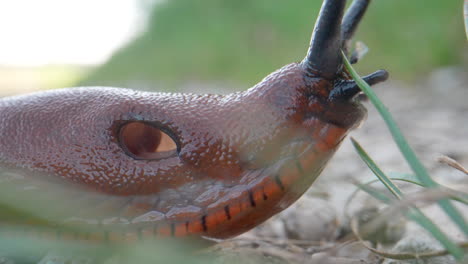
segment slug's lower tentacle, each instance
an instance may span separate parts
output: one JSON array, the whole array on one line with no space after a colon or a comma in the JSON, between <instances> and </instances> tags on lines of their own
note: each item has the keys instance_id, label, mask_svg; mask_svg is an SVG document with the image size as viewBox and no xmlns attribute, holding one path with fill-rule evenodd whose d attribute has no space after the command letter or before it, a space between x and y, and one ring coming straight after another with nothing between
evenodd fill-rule
<instances>
[{"instance_id":1,"label":"slug's lower tentacle","mask_svg":"<svg viewBox=\"0 0 468 264\"><path fill-rule=\"evenodd\" d=\"M366 81L371 86L378 83L383 82L387 80L389 76L389 73L385 70L379 70L364 77L363 76L364 81Z\"/></svg>"},{"instance_id":2,"label":"slug's lower tentacle","mask_svg":"<svg viewBox=\"0 0 468 264\"><path fill-rule=\"evenodd\" d=\"M359 87L354 80L348 80L340 83L332 90L330 94L330 98L340 99L344 100L348 100L352 98L356 95L361 92ZM384 70L379 70L375 72L363 77L363 80L371 86L378 83L383 82L387 80L389 76L388 72Z\"/></svg>"}]
</instances>

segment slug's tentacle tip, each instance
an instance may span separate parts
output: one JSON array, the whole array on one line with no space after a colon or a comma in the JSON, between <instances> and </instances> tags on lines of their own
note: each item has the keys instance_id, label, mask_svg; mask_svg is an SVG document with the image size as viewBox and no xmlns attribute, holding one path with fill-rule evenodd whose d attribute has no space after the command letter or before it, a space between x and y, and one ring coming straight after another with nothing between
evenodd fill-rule
<instances>
[{"instance_id":1,"label":"slug's tentacle tip","mask_svg":"<svg viewBox=\"0 0 468 264\"><path fill-rule=\"evenodd\" d=\"M338 83L330 93L330 98L335 99L344 100L348 100L352 98L361 92L360 88L354 80L345 80L347 81L342 81ZM363 77L363 80L371 86L376 84L387 80L390 74L385 70L379 70L375 72Z\"/></svg>"},{"instance_id":2,"label":"slug's tentacle tip","mask_svg":"<svg viewBox=\"0 0 468 264\"><path fill-rule=\"evenodd\" d=\"M363 76L364 81L366 81L371 86L378 83L386 81L389 77L389 75L388 71L384 70L379 70L364 77Z\"/></svg>"}]
</instances>

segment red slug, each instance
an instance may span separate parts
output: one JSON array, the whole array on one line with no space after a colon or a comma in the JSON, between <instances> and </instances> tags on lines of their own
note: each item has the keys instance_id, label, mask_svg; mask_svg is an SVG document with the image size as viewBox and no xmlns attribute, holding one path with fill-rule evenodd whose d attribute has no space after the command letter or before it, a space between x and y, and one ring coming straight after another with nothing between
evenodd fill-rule
<instances>
[{"instance_id":1,"label":"red slug","mask_svg":"<svg viewBox=\"0 0 468 264\"><path fill-rule=\"evenodd\" d=\"M209 95L154 93L113 88L93 87L62 89L0 99L0 166L16 173L0 174L0 183L19 197L30 197L43 208L54 207L52 213L45 217L51 231L56 226L83 227L83 231L73 235L108 240L129 240L162 236L228 238L249 230L286 208L300 197L315 180L349 131L359 125L367 113L356 97L360 90L343 68L341 50L347 52L350 40L367 7L370 0L355 0L343 18L346 0L324 0L313 33L308 53L303 61L287 65L269 75L256 85L248 90L227 95ZM386 80L388 76L386 71L380 70L363 78L371 85ZM33 224L29 219L14 222L21 227ZM58 227L55 235L63 237L69 234Z\"/></svg>"}]
</instances>

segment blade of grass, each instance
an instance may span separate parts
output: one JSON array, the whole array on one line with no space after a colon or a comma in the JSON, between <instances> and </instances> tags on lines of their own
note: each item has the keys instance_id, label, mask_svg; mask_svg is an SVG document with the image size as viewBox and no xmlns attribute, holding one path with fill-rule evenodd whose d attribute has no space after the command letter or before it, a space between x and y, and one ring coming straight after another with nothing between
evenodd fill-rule
<instances>
[{"instance_id":1,"label":"blade of grass","mask_svg":"<svg viewBox=\"0 0 468 264\"><path fill-rule=\"evenodd\" d=\"M395 199L392 199L385 194L380 192L377 189L373 188L366 184L357 183L355 184L359 189L357 190L361 190L365 192L374 198L385 203L385 204L389 204Z\"/></svg>"},{"instance_id":2,"label":"blade of grass","mask_svg":"<svg viewBox=\"0 0 468 264\"><path fill-rule=\"evenodd\" d=\"M351 138L352 143L354 147L355 148L362 159L366 164L374 173L378 178L387 188L396 197L401 200L403 195L403 194L396 185L394 185L391 181L383 172L372 160L357 142L354 138Z\"/></svg>"},{"instance_id":3,"label":"blade of grass","mask_svg":"<svg viewBox=\"0 0 468 264\"><path fill-rule=\"evenodd\" d=\"M449 198L451 199L460 202L466 205L468 205L468 195L452 189L446 187L442 187L448 191L448 192L453 193L453 196ZM402 177L396 175L392 176L389 172L387 175L391 181L400 181L413 184L422 187L426 187L418 181L410 178ZM363 186L367 186L380 181L379 179L373 179L375 180L370 180L366 182L358 184L356 184L358 187Z\"/></svg>"},{"instance_id":4,"label":"blade of grass","mask_svg":"<svg viewBox=\"0 0 468 264\"><path fill-rule=\"evenodd\" d=\"M464 15L465 27L467 39L468 39L468 0L465 0L464 3Z\"/></svg>"},{"instance_id":5,"label":"blade of grass","mask_svg":"<svg viewBox=\"0 0 468 264\"><path fill-rule=\"evenodd\" d=\"M352 67L344 53L342 52L344 63L346 68L361 89L373 104L381 115L390 131L395 142L411 168L421 182L426 186L430 188L438 187L438 185L429 175L425 168L416 156L401 132L393 118L389 112L367 83L362 79ZM468 226L460 213L447 198L439 201L439 205L468 238Z\"/></svg>"},{"instance_id":6,"label":"blade of grass","mask_svg":"<svg viewBox=\"0 0 468 264\"><path fill-rule=\"evenodd\" d=\"M464 251L453 242L426 216L418 209L413 207L408 210L407 217L416 222L432 234L455 258L459 260L463 259L464 255ZM357 141L351 138L352 143L361 158L393 195L401 201L404 195L404 194L383 172L364 150ZM381 196L385 194L379 194L376 198L382 201L386 200L390 201L390 197L384 198ZM373 192L368 192L372 195Z\"/></svg>"}]
</instances>

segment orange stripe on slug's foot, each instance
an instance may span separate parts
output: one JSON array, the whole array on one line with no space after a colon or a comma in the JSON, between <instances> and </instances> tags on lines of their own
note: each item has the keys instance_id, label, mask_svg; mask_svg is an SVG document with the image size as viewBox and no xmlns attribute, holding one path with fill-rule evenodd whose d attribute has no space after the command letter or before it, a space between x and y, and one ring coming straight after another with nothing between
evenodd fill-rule
<instances>
[{"instance_id":1,"label":"orange stripe on slug's foot","mask_svg":"<svg viewBox=\"0 0 468 264\"><path fill-rule=\"evenodd\" d=\"M315 143L315 147L317 151L322 152L327 152L331 150L332 148L332 146L329 146L327 142L326 142L322 139L319 140Z\"/></svg>"},{"instance_id":2,"label":"orange stripe on slug's foot","mask_svg":"<svg viewBox=\"0 0 468 264\"><path fill-rule=\"evenodd\" d=\"M168 237L171 236L172 232L171 233L171 228L170 224L164 224L158 227L158 234L159 234L164 237Z\"/></svg>"},{"instance_id":3,"label":"orange stripe on slug's foot","mask_svg":"<svg viewBox=\"0 0 468 264\"><path fill-rule=\"evenodd\" d=\"M337 127L330 127L325 135L325 136L323 139L326 144L330 147L334 147L340 142L341 142L346 134L346 132L344 129Z\"/></svg>"},{"instance_id":4,"label":"orange stripe on slug's foot","mask_svg":"<svg viewBox=\"0 0 468 264\"><path fill-rule=\"evenodd\" d=\"M223 210L218 210L211 212L210 213L206 215L205 221L207 229L208 230L214 229L214 228L220 224L221 224L227 220L227 218L223 207Z\"/></svg>"},{"instance_id":5,"label":"orange stripe on slug's foot","mask_svg":"<svg viewBox=\"0 0 468 264\"><path fill-rule=\"evenodd\" d=\"M309 153L305 153L299 157L299 162L304 172L306 172L310 170L312 168L314 168L319 160L319 157L322 155L315 150L310 149L308 152Z\"/></svg>"},{"instance_id":6,"label":"orange stripe on slug's foot","mask_svg":"<svg viewBox=\"0 0 468 264\"><path fill-rule=\"evenodd\" d=\"M253 200L254 200L256 205L260 204L261 203L265 200L264 198L263 187L259 187L261 188L253 188L251 191Z\"/></svg>"},{"instance_id":7,"label":"orange stripe on slug's foot","mask_svg":"<svg viewBox=\"0 0 468 264\"><path fill-rule=\"evenodd\" d=\"M181 223L175 224L174 223L173 236L177 237L180 237L188 235L186 222Z\"/></svg>"},{"instance_id":8,"label":"orange stripe on slug's foot","mask_svg":"<svg viewBox=\"0 0 468 264\"><path fill-rule=\"evenodd\" d=\"M292 161L287 162L281 169L278 175L279 178L284 186L289 186L299 179L302 176L300 171L297 166L295 160L290 160Z\"/></svg>"},{"instance_id":9,"label":"orange stripe on slug's foot","mask_svg":"<svg viewBox=\"0 0 468 264\"><path fill-rule=\"evenodd\" d=\"M203 228L202 224L200 220L197 220L189 222L188 229L188 233L191 234L195 234L203 232Z\"/></svg>"},{"instance_id":10,"label":"orange stripe on slug's foot","mask_svg":"<svg viewBox=\"0 0 468 264\"><path fill-rule=\"evenodd\" d=\"M232 219L234 218L242 212L242 210L241 205L236 201L238 201L237 199L232 202L233 203L228 204L229 208L229 210L231 218Z\"/></svg>"},{"instance_id":11,"label":"orange stripe on slug's foot","mask_svg":"<svg viewBox=\"0 0 468 264\"><path fill-rule=\"evenodd\" d=\"M273 198L279 194L282 193L283 189L281 189L275 179L271 178L270 180L265 183L264 188L264 192L268 199Z\"/></svg>"}]
</instances>

